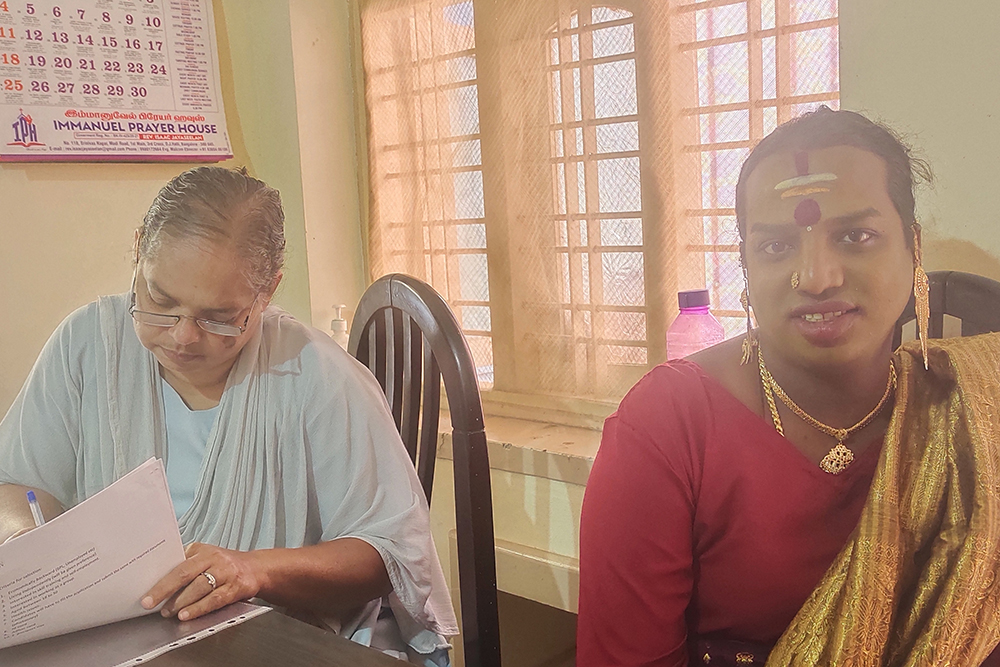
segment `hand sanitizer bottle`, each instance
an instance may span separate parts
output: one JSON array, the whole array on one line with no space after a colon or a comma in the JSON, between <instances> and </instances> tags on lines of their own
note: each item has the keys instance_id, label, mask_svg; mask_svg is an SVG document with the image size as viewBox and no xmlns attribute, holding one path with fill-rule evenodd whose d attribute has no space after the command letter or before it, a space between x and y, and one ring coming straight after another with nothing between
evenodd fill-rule
<instances>
[{"instance_id":1,"label":"hand sanitizer bottle","mask_svg":"<svg viewBox=\"0 0 1000 667\"><path fill-rule=\"evenodd\" d=\"M334 306L336 316L331 322L331 336L343 349L347 349L349 342L349 336L348 323L342 316L342 311L347 305L342 304Z\"/></svg>"}]
</instances>

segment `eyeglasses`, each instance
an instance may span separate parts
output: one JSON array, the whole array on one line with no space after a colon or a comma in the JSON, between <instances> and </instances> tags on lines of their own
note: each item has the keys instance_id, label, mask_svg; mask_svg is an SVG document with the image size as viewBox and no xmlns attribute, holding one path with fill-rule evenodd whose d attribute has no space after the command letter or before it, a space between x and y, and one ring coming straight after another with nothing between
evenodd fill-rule
<instances>
[{"instance_id":1,"label":"eyeglasses","mask_svg":"<svg viewBox=\"0 0 1000 667\"><path fill-rule=\"evenodd\" d=\"M163 328L170 328L178 324L182 318L193 319L200 328L209 333L229 337L236 337L245 332L251 315L259 297L259 292L255 297L249 308L247 315L242 325L237 325L230 323L179 315L170 315L139 310L136 307L136 293L135 289L138 269L138 263L133 274L131 290L129 312L136 323Z\"/></svg>"}]
</instances>

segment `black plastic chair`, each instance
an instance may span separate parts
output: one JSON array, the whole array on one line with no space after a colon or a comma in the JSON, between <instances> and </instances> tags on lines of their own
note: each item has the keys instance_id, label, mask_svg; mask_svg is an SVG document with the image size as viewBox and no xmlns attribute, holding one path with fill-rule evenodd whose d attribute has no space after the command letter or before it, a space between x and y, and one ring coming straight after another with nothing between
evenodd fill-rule
<instances>
[{"instance_id":1,"label":"black plastic chair","mask_svg":"<svg viewBox=\"0 0 1000 667\"><path fill-rule=\"evenodd\" d=\"M928 273L930 288L929 298L930 304L929 338L943 338L944 316L949 315L961 319L961 336L967 336L1000 331L1000 282L977 275L956 271L936 271ZM898 347L901 341L903 325L915 319L914 299L911 294L910 300L897 322L893 346Z\"/></svg>"},{"instance_id":2,"label":"black plastic chair","mask_svg":"<svg viewBox=\"0 0 1000 667\"><path fill-rule=\"evenodd\" d=\"M394 419L417 473L429 504L431 498L438 436L441 381L443 377L452 423L457 539L462 624L465 664L469 667L501 667L490 471L482 407L475 365L460 326L448 305L434 289L418 279L402 274L389 274L375 281L364 293L356 311L347 349L373 372L386 395Z\"/></svg>"}]
</instances>

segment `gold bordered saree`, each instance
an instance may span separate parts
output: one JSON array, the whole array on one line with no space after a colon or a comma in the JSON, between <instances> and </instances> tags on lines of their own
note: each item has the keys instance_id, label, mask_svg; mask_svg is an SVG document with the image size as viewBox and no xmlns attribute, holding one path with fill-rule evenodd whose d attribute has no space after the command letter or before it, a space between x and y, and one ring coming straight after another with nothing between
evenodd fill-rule
<instances>
[{"instance_id":1,"label":"gold bordered saree","mask_svg":"<svg viewBox=\"0 0 1000 667\"><path fill-rule=\"evenodd\" d=\"M898 379L896 404L870 494L855 532L770 654L768 667L827 665L859 667L937 665L972 667L980 665L1000 641L1000 366L1000 333L973 337L930 342L930 371L924 370L918 345L906 345L896 354Z\"/></svg>"}]
</instances>

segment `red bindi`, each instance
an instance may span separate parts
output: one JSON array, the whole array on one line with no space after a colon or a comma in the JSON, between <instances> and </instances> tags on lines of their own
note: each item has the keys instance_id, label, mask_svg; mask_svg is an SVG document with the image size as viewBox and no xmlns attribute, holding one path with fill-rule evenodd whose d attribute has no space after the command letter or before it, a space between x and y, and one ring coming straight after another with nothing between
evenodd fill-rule
<instances>
[{"instance_id":1,"label":"red bindi","mask_svg":"<svg viewBox=\"0 0 1000 667\"><path fill-rule=\"evenodd\" d=\"M819 204L815 199L807 198L798 203L794 211L794 218L797 225L804 227L811 226L819 222L821 215L821 210Z\"/></svg>"}]
</instances>

